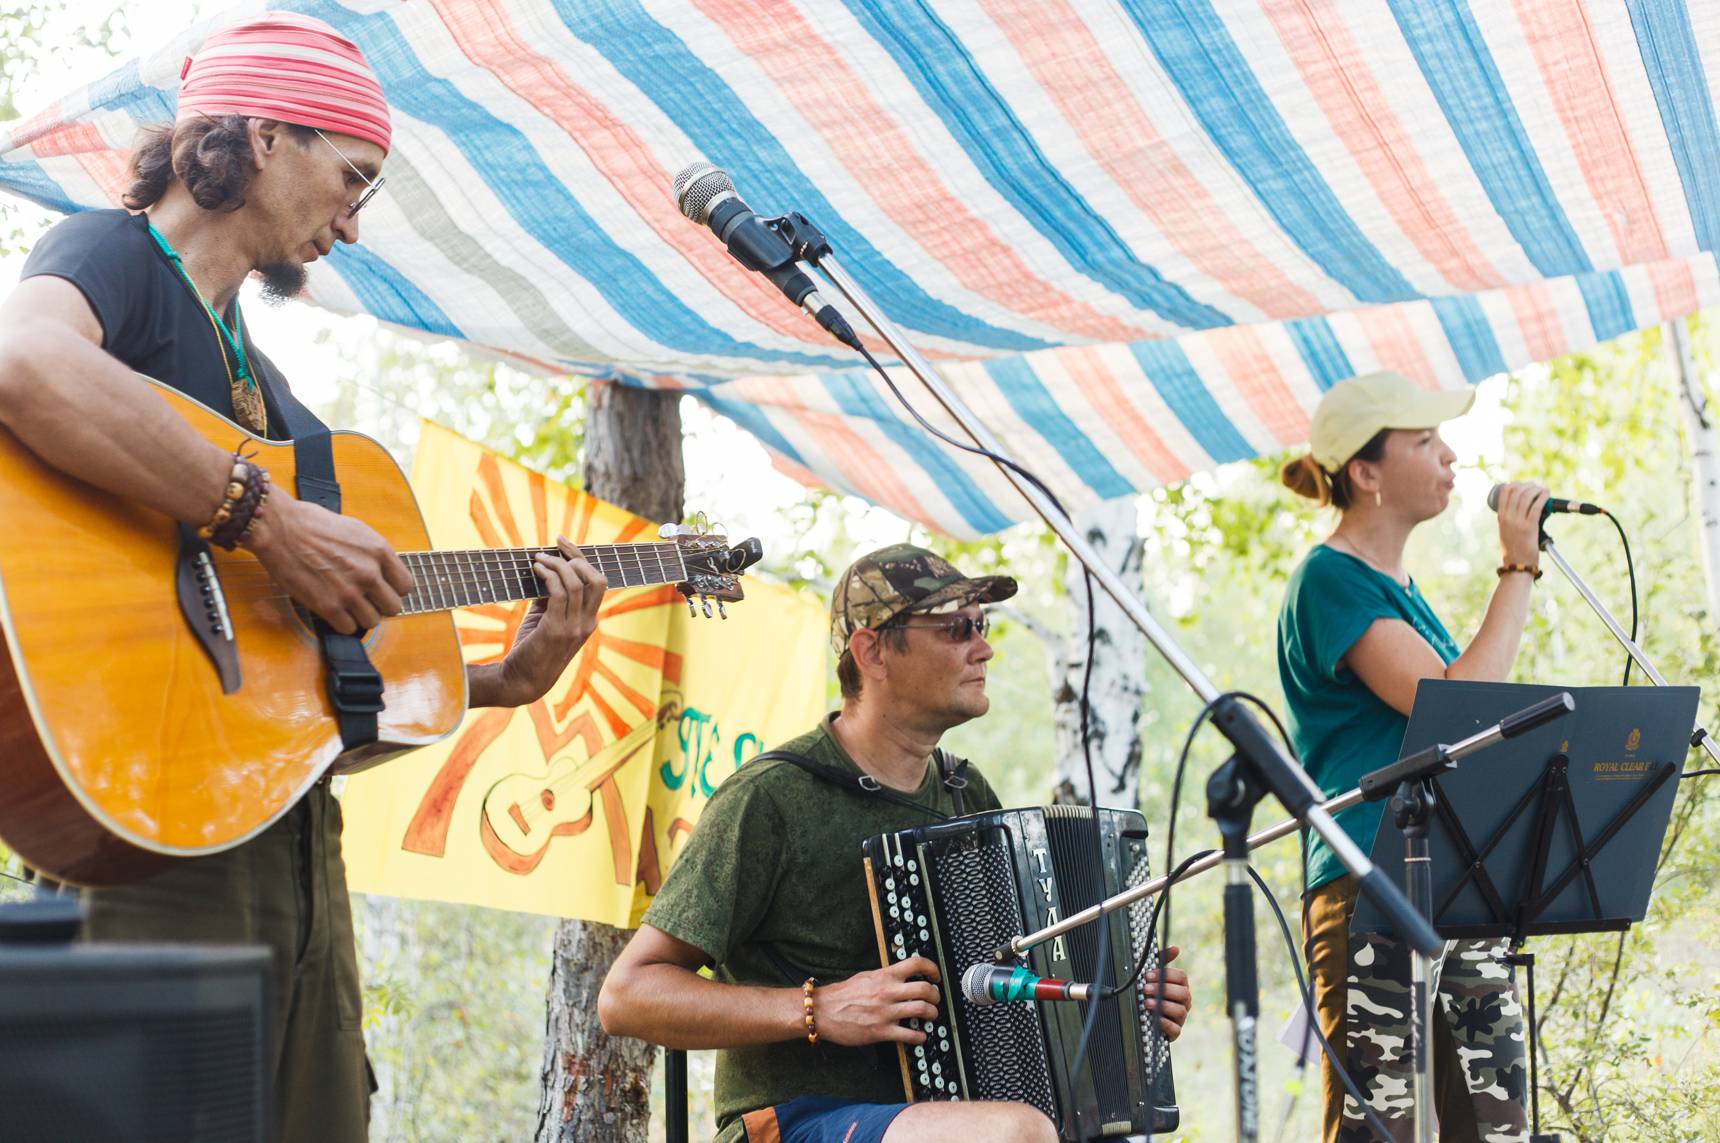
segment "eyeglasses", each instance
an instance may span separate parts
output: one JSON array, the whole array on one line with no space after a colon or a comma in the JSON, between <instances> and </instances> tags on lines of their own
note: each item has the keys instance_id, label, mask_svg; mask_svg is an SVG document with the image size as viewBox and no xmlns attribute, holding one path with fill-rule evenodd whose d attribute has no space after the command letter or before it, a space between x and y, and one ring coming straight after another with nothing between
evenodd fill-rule
<instances>
[{"instance_id":1,"label":"eyeglasses","mask_svg":"<svg viewBox=\"0 0 1720 1143\"><path fill-rule=\"evenodd\" d=\"M968 642L976 633L983 639L987 637L990 629L990 620L984 613L976 618L961 614L943 622L923 623L898 622L887 625L903 629L918 629L943 630L947 632L950 642L959 644Z\"/></svg>"},{"instance_id":2,"label":"eyeglasses","mask_svg":"<svg viewBox=\"0 0 1720 1143\"><path fill-rule=\"evenodd\" d=\"M367 189L358 199L347 203L347 214L349 218L355 216L375 195L382 187L386 181L385 177L379 177L373 181L366 177L323 133L320 129L312 128L316 133L366 185Z\"/></svg>"}]
</instances>

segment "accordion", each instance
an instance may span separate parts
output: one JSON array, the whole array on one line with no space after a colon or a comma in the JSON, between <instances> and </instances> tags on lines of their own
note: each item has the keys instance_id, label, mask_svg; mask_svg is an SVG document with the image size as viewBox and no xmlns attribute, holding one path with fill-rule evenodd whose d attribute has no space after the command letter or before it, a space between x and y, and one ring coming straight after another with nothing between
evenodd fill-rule
<instances>
[{"instance_id":1,"label":"accordion","mask_svg":"<svg viewBox=\"0 0 1720 1143\"><path fill-rule=\"evenodd\" d=\"M1133 810L1052 806L980 813L868 839L862 845L879 951L884 966L920 954L937 964L941 980L938 1019L909 1022L928 1034L924 1044L897 1046L907 1100L1011 1100L1035 1105L1057 1125L1063 1139L1080 1140L1172 1131L1179 1124L1168 1045L1151 1016L1152 1005L1138 988L1103 1002L1080 1074L1074 1072L1086 1004L1024 1001L977 1006L962 995L961 976L974 963L992 963L995 948L1149 879L1145 819ZM1153 941L1148 926L1151 901L1143 901L1028 950L1026 968L1039 976L1094 982L1103 928L1110 941L1108 984L1126 981L1136 959Z\"/></svg>"}]
</instances>

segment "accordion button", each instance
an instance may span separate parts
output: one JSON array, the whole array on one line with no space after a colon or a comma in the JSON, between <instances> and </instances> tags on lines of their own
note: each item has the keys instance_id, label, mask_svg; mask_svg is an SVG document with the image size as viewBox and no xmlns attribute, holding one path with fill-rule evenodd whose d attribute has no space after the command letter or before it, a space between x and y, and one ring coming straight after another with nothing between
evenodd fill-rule
<instances>
[{"instance_id":1,"label":"accordion button","mask_svg":"<svg viewBox=\"0 0 1720 1143\"><path fill-rule=\"evenodd\" d=\"M931 1065L931 1071L933 1074L941 1077L942 1071L941 1062L934 1061Z\"/></svg>"},{"instance_id":2,"label":"accordion button","mask_svg":"<svg viewBox=\"0 0 1720 1143\"><path fill-rule=\"evenodd\" d=\"M921 883L917 873L911 873L909 879L910 886L914 886L916 887Z\"/></svg>"}]
</instances>

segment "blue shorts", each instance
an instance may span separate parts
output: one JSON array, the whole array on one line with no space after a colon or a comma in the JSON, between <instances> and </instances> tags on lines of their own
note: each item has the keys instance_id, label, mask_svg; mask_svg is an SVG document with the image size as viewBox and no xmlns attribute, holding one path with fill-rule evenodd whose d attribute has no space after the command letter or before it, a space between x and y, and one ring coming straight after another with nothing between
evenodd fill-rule
<instances>
[{"instance_id":1,"label":"blue shorts","mask_svg":"<svg viewBox=\"0 0 1720 1143\"><path fill-rule=\"evenodd\" d=\"M752 1112L743 1117L749 1143L880 1143L892 1121L910 1105L906 1103L886 1104L865 1103L825 1097L801 1097L782 1104Z\"/></svg>"}]
</instances>

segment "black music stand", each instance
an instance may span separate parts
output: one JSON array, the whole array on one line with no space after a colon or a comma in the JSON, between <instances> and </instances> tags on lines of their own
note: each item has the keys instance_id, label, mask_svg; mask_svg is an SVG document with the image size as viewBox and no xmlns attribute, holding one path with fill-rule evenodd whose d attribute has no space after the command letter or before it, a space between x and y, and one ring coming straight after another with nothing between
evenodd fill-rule
<instances>
[{"instance_id":1,"label":"black music stand","mask_svg":"<svg viewBox=\"0 0 1720 1143\"><path fill-rule=\"evenodd\" d=\"M1434 815L1427 838L1433 884L1431 921L1442 938L1508 937L1516 950L1531 935L1623 930L1645 917L1657 861L1696 715L1699 692L1695 687L1587 688L1424 680L1420 685L1402 746L1402 756L1469 735L1532 703L1566 689L1576 700L1576 711L1475 757L1451 773L1431 779ZM1405 836L1390 814L1382 816L1371 857L1389 875L1402 880ZM1532 954L1513 959L1528 968L1530 1084L1535 1137L1539 1139ZM1366 900L1358 901L1351 932L1394 932L1389 921Z\"/></svg>"}]
</instances>

